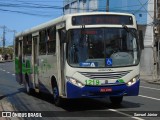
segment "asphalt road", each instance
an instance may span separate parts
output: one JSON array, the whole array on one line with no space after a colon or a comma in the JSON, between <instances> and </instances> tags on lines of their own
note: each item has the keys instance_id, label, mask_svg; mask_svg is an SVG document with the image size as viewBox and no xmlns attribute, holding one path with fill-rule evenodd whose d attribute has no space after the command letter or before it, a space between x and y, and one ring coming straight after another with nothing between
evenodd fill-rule
<instances>
[{"instance_id":1,"label":"asphalt road","mask_svg":"<svg viewBox=\"0 0 160 120\"><path fill-rule=\"evenodd\" d=\"M5 63L0 63L0 101L5 100L9 102L13 105L14 109L18 111L24 111L28 112L29 111L39 112L46 111L41 115L45 115L47 112L47 117L37 118L24 118L22 119L33 120L42 120L47 119L47 120L51 119L62 120L81 120L81 119L85 120L89 119L96 120L106 120L113 119L122 120L120 119L127 120L133 119L140 120L159 120L160 118L160 117L143 117L142 117L138 115L143 115L151 113L154 114L158 114L158 116L160 116L160 85L158 85L150 84L144 81L141 81L140 89L140 93L139 96L133 97L124 97L122 104L119 106L113 106L107 98L105 99L86 99L74 100L66 101L66 103L61 107L56 107L53 103L53 101L52 96L46 95L45 94L41 95L33 95L33 96L26 94L24 87L18 84L15 79L14 69L13 65L14 66L13 62L7 62ZM50 116L55 116L53 117L48 117Z\"/></svg>"}]
</instances>

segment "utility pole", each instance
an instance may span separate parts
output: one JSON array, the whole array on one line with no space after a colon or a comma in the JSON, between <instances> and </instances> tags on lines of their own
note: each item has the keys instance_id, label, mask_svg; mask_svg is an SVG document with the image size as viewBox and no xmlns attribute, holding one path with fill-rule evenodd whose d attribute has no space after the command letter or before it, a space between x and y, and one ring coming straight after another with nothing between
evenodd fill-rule
<instances>
[{"instance_id":1,"label":"utility pole","mask_svg":"<svg viewBox=\"0 0 160 120\"><path fill-rule=\"evenodd\" d=\"M17 30L12 30L8 29L8 32L13 32L13 45L14 47L14 42L16 31Z\"/></svg>"},{"instance_id":2,"label":"utility pole","mask_svg":"<svg viewBox=\"0 0 160 120\"><path fill-rule=\"evenodd\" d=\"M1 29L3 29L2 42L3 46L2 49L2 54L4 58L5 50L3 49L5 49L6 37L5 39L6 32L13 32L13 45L14 47L14 42L16 31L17 30L11 30L9 29L5 26L0 26Z\"/></svg>"},{"instance_id":3,"label":"utility pole","mask_svg":"<svg viewBox=\"0 0 160 120\"><path fill-rule=\"evenodd\" d=\"M14 43L15 39L15 35L17 31L16 30L12 30L8 29L8 32L13 32L13 49L15 49L15 41ZM14 57L14 52L12 55L12 60Z\"/></svg>"},{"instance_id":4,"label":"utility pole","mask_svg":"<svg viewBox=\"0 0 160 120\"><path fill-rule=\"evenodd\" d=\"M158 73L159 71L158 72L159 60L159 41L158 34L159 36L158 26L159 28L157 17L157 12L156 14L157 10L157 0L154 0L154 19L153 24L154 22L153 31L153 57L154 63L153 78L154 80L158 80Z\"/></svg>"},{"instance_id":5,"label":"utility pole","mask_svg":"<svg viewBox=\"0 0 160 120\"><path fill-rule=\"evenodd\" d=\"M109 12L109 0L106 0L106 12Z\"/></svg>"},{"instance_id":6,"label":"utility pole","mask_svg":"<svg viewBox=\"0 0 160 120\"><path fill-rule=\"evenodd\" d=\"M6 26L3 26L3 48L2 52L3 56L4 54L5 49L4 51L5 48L5 38L6 30Z\"/></svg>"},{"instance_id":7,"label":"utility pole","mask_svg":"<svg viewBox=\"0 0 160 120\"><path fill-rule=\"evenodd\" d=\"M160 73L160 1L158 0L156 0L156 14L155 12L156 17L156 21L157 25L156 23L157 31L158 31L157 34L156 38L157 40L157 45L158 43L157 48L158 46L157 51L158 57L157 55L157 60L158 66L157 64L158 68L157 71L158 77L158 78L156 79L160 81L159 77Z\"/></svg>"},{"instance_id":8,"label":"utility pole","mask_svg":"<svg viewBox=\"0 0 160 120\"><path fill-rule=\"evenodd\" d=\"M2 50L2 55L4 55L5 42L5 38L6 30L6 26L0 26L0 28L4 29L3 30L3 34L2 41L3 45Z\"/></svg>"}]
</instances>

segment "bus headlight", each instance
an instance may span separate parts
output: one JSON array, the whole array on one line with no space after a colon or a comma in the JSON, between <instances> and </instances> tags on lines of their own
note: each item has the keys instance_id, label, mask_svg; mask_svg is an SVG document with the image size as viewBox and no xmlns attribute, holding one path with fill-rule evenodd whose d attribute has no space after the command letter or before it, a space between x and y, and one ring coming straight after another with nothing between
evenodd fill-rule
<instances>
[{"instance_id":1,"label":"bus headlight","mask_svg":"<svg viewBox=\"0 0 160 120\"><path fill-rule=\"evenodd\" d=\"M68 81L74 85L75 85L81 88L85 86L82 84L82 83L75 79L74 78L66 77Z\"/></svg>"},{"instance_id":2,"label":"bus headlight","mask_svg":"<svg viewBox=\"0 0 160 120\"><path fill-rule=\"evenodd\" d=\"M138 79L139 81L139 75L135 77L131 79L131 80L126 83L127 86L131 86L137 82Z\"/></svg>"}]
</instances>

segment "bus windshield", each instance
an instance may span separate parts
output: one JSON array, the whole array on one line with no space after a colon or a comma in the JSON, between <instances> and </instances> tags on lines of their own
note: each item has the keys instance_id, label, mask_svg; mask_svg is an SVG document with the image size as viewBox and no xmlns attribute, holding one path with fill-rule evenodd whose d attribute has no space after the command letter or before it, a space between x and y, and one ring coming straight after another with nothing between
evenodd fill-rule
<instances>
[{"instance_id":1,"label":"bus windshield","mask_svg":"<svg viewBox=\"0 0 160 120\"><path fill-rule=\"evenodd\" d=\"M88 29L90 28L86 28L84 29L75 29L69 30L68 34L68 38L67 57L69 65L73 67L98 67L96 68L105 67L117 67L128 66L137 65L139 62L139 48L138 46L137 37L130 33L132 32L136 33L136 29L127 28L130 30L128 31L127 31L123 28L96 28Z\"/></svg>"}]
</instances>

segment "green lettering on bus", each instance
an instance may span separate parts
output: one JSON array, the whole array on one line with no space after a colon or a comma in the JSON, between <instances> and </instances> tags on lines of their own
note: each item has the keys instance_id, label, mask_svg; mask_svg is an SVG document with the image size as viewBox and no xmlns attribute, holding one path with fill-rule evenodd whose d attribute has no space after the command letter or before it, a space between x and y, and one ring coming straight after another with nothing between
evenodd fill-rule
<instances>
[{"instance_id":1,"label":"green lettering on bus","mask_svg":"<svg viewBox=\"0 0 160 120\"><path fill-rule=\"evenodd\" d=\"M31 64L30 60L26 60L26 73L28 74L32 74Z\"/></svg>"},{"instance_id":2,"label":"green lettering on bus","mask_svg":"<svg viewBox=\"0 0 160 120\"><path fill-rule=\"evenodd\" d=\"M121 83L124 83L124 80L122 79L117 80Z\"/></svg>"}]
</instances>

